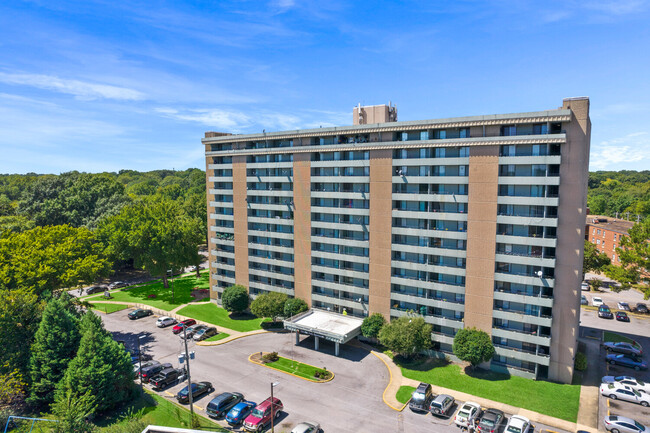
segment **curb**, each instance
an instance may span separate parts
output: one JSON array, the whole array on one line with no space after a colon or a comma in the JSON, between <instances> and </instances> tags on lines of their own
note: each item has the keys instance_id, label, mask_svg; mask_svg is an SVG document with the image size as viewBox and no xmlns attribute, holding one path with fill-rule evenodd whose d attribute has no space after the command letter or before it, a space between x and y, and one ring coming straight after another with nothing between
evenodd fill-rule
<instances>
[{"instance_id":1,"label":"curb","mask_svg":"<svg viewBox=\"0 0 650 433\"><path fill-rule=\"evenodd\" d=\"M331 375L330 379L324 380L314 380L310 379L279 369L273 367L265 364L254 361L250 358L258 352L251 354L248 358L249 362L277 371L284 373L309 382L316 383L326 383L332 381L336 375L330 371ZM309 367L318 368L309 364L301 363L301 364L311 366Z\"/></svg>"},{"instance_id":2,"label":"curb","mask_svg":"<svg viewBox=\"0 0 650 433\"><path fill-rule=\"evenodd\" d=\"M221 340L211 342L205 341L201 341L196 343L197 345L202 346L215 346L225 344L238 339L250 336L264 334L270 332L265 330L257 330L255 331L251 331L251 333L232 336L230 336Z\"/></svg>"},{"instance_id":3,"label":"curb","mask_svg":"<svg viewBox=\"0 0 650 433\"><path fill-rule=\"evenodd\" d=\"M407 406L408 402L404 404L400 409L396 408L389 403L386 399L385 395L393 380L393 378L392 373L390 368L384 359L379 356L374 350L370 352L383 362L387 369L390 377L389 382L387 386L382 394L382 398L385 404L392 409L399 412L403 411L406 406Z\"/></svg>"}]
</instances>

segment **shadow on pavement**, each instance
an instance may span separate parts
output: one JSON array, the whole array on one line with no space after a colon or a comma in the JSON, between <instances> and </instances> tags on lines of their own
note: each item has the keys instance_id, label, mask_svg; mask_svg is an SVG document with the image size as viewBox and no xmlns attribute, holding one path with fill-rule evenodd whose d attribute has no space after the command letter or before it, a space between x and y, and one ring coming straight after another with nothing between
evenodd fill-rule
<instances>
[{"instance_id":1,"label":"shadow on pavement","mask_svg":"<svg viewBox=\"0 0 650 433\"><path fill-rule=\"evenodd\" d=\"M366 349L348 344L340 344L339 357L340 358L355 362L359 362L371 353ZM321 339L319 341L319 348L317 352L335 356L335 343ZM303 348L313 350L315 351L314 346L314 336L308 336L301 339L297 346Z\"/></svg>"}]
</instances>

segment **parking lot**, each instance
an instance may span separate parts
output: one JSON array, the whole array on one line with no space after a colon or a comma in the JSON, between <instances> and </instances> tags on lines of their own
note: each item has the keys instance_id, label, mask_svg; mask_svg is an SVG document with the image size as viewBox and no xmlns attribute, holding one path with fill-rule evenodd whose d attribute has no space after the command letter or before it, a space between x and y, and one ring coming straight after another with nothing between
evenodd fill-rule
<instances>
[{"instance_id":1,"label":"parking lot","mask_svg":"<svg viewBox=\"0 0 650 433\"><path fill-rule=\"evenodd\" d=\"M380 360L360 347L345 345L341 347L341 357L333 356L334 346L321 342L321 351L314 351L312 339L304 337L298 346L294 346L295 335L283 333L268 333L243 338L218 346L198 346L191 342L189 346L196 354L196 359L191 362L192 381L210 381L216 391L197 400L195 406L198 413L205 415L205 407L214 396L222 392L241 392L246 399L259 403L270 396L271 382L280 383L274 389L274 395L282 400L285 410L278 422L279 431L287 431L302 421L315 421L320 423L324 432L394 432L407 433L456 431L452 417L438 418L431 415L414 413L407 408L400 413L391 409L382 401L382 394L389 381L388 371ZM160 329L155 326L156 317L152 316L133 321L127 320L128 309L113 314L102 315L106 328L113 333L116 340L122 340L134 348L140 335L145 335L143 352L162 362L168 362L178 368L178 356L182 351L182 340L168 328ZM337 376L329 383L313 383L248 362L249 355L260 351L277 351L281 355L320 367L325 367ZM170 400L185 384L177 384L158 393ZM536 424L536 431L547 429L560 433L562 431Z\"/></svg>"}]
</instances>

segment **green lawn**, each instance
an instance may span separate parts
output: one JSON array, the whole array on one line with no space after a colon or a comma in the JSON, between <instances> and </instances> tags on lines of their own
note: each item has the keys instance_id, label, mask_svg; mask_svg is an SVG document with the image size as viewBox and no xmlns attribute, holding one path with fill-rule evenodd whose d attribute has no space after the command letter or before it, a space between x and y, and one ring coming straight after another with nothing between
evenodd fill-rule
<instances>
[{"instance_id":1,"label":"green lawn","mask_svg":"<svg viewBox=\"0 0 650 433\"><path fill-rule=\"evenodd\" d=\"M604 343L605 342L621 342L634 343L634 340L631 339L622 335L612 332L608 331L604 331L603 336Z\"/></svg>"},{"instance_id":2,"label":"green lawn","mask_svg":"<svg viewBox=\"0 0 650 433\"><path fill-rule=\"evenodd\" d=\"M179 310L177 314L182 315L213 324L218 327L222 327L241 332L245 332L254 330L261 329L261 323L270 319L262 319L251 315L231 316L229 312L213 303L207 303L187 306Z\"/></svg>"},{"instance_id":3,"label":"green lawn","mask_svg":"<svg viewBox=\"0 0 650 433\"><path fill-rule=\"evenodd\" d=\"M401 386L398 391L396 395L396 398L399 402L404 404L408 402L416 388L408 386Z\"/></svg>"},{"instance_id":4,"label":"green lawn","mask_svg":"<svg viewBox=\"0 0 650 433\"><path fill-rule=\"evenodd\" d=\"M179 277L174 278L173 288L174 288L172 297L172 285L170 280L170 288L164 289L162 280L157 280L141 286L136 286L124 291L121 290L111 291L112 301L139 303L151 306L162 310L169 311L183 304L187 304L195 299L191 297L192 290L196 287L199 289L209 289L209 275L208 271L203 271L199 280L194 273ZM96 296L92 296L82 299L90 301L104 299L103 294ZM150 295L155 295L155 297L150 297Z\"/></svg>"},{"instance_id":5,"label":"green lawn","mask_svg":"<svg viewBox=\"0 0 650 433\"><path fill-rule=\"evenodd\" d=\"M453 364L447 364L441 361L430 361L425 363L416 363L410 364L395 362L401 367L404 377L463 392L510 405L523 408L572 422L576 421L579 404L580 386L533 380L511 375L489 371L483 371L462 375L460 366Z\"/></svg>"},{"instance_id":6,"label":"green lawn","mask_svg":"<svg viewBox=\"0 0 650 433\"><path fill-rule=\"evenodd\" d=\"M109 314L114 312L123 310L129 308L129 306L127 305L121 304L99 303L90 303L93 309Z\"/></svg>"},{"instance_id":7,"label":"green lawn","mask_svg":"<svg viewBox=\"0 0 650 433\"><path fill-rule=\"evenodd\" d=\"M290 373L307 379L314 380L319 380L314 377L314 373L318 370L322 369L306 364L305 364L285 358L279 357L278 361L266 363L265 365L275 369Z\"/></svg>"},{"instance_id":8,"label":"green lawn","mask_svg":"<svg viewBox=\"0 0 650 433\"><path fill-rule=\"evenodd\" d=\"M203 341L218 341L226 338L230 336L230 334L222 332L220 332L220 333L214 336L210 337Z\"/></svg>"}]
</instances>

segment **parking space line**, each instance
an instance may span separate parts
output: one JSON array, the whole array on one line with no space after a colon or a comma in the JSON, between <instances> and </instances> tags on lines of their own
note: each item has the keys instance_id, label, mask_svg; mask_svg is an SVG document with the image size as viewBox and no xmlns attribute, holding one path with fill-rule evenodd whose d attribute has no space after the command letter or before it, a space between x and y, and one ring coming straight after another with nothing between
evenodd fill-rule
<instances>
[{"instance_id":1,"label":"parking space line","mask_svg":"<svg viewBox=\"0 0 650 433\"><path fill-rule=\"evenodd\" d=\"M165 391L163 392L169 396L174 397L174 394L171 393L167 391Z\"/></svg>"},{"instance_id":2,"label":"parking space line","mask_svg":"<svg viewBox=\"0 0 650 433\"><path fill-rule=\"evenodd\" d=\"M607 404L607 416L610 416L610 402L609 397L606 402Z\"/></svg>"},{"instance_id":3,"label":"parking space line","mask_svg":"<svg viewBox=\"0 0 650 433\"><path fill-rule=\"evenodd\" d=\"M194 407L202 411L204 410L203 408L195 404L194 403Z\"/></svg>"}]
</instances>

